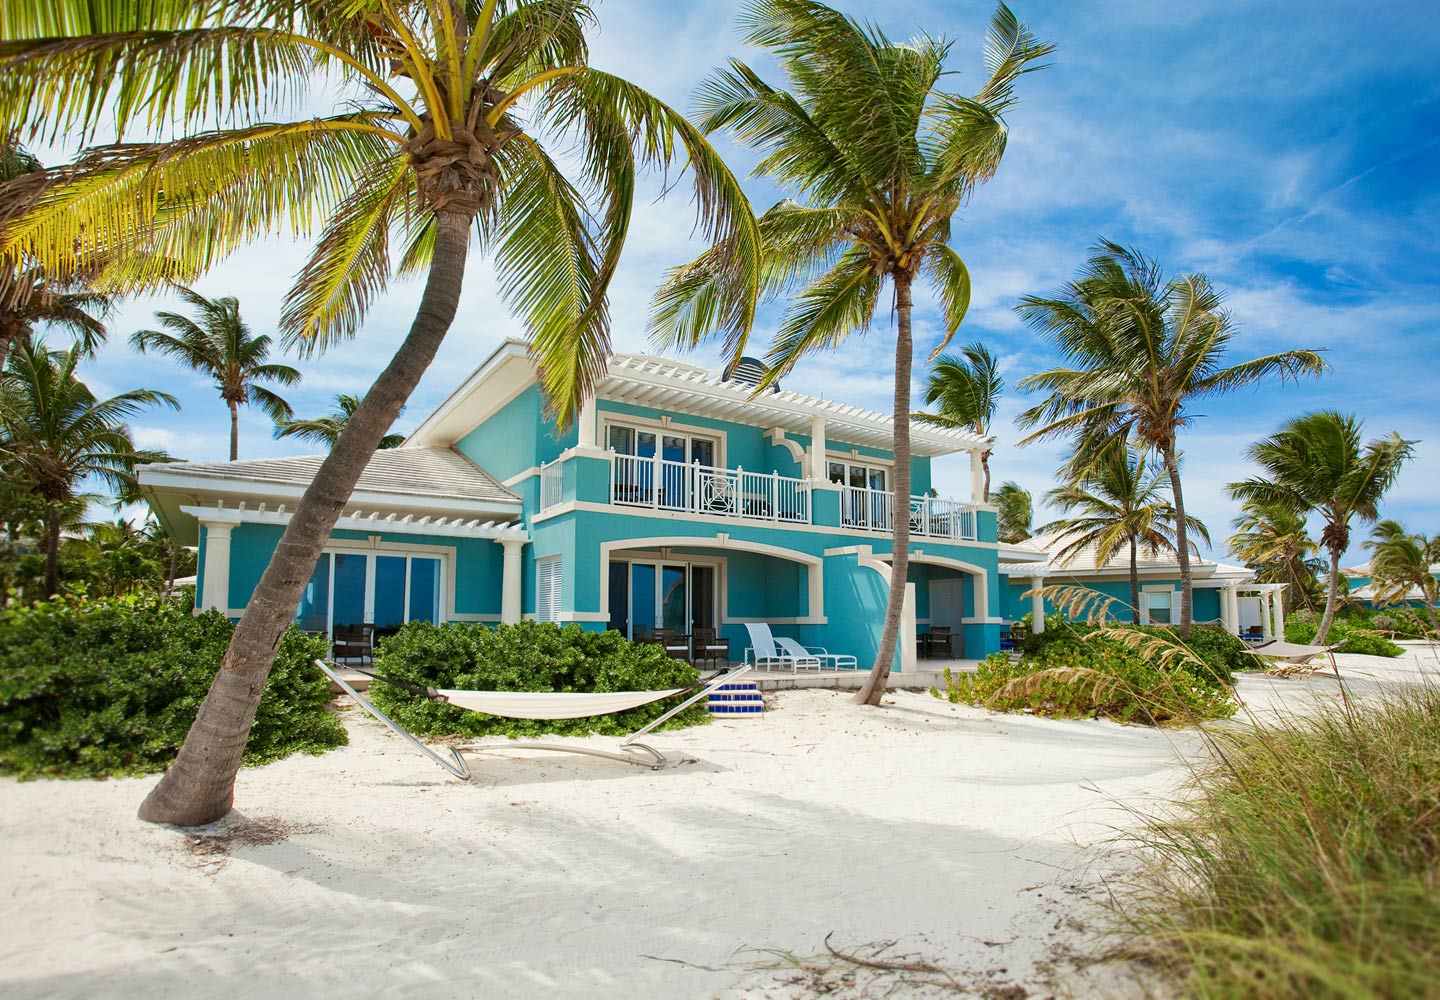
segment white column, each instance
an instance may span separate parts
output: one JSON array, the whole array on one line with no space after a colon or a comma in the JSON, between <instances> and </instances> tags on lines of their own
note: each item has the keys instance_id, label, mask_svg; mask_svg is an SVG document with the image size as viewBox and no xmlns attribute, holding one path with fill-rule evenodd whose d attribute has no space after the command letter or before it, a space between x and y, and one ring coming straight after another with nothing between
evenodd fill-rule
<instances>
[{"instance_id":1,"label":"white column","mask_svg":"<svg viewBox=\"0 0 1440 1000\"><path fill-rule=\"evenodd\" d=\"M1223 628L1232 634L1238 634L1239 629L1238 622L1238 609L1237 590L1235 584L1226 584L1221 593L1221 615Z\"/></svg>"},{"instance_id":2,"label":"white column","mask_svg":"<svg viewBox=\"0 0 1440 1000\"><path fill-rule=\"evenodd\" d=\"M828 482L826 466L827 441L826 436L826 422L824 416L812 416L811 423L811 443L809 453L809 478L821 483Z\"/></svg>"},{"instance_id":3,"label":"white column","mask_svg":"<svg viewBox=\"0 0 1440 1000\"><path fill-rule=\"evenodd\" d=\"M1044 585L1044 577L1036 577L1031 579L1032 591L1031 595L1032 609L1032 633L1039 634L1045 632L1045 618L1044 595L1040 592Z\"/></svg>"},{"instance_id":4,"label":"white column","mask_svg":"<svg viewBox=\"0 0 1440 1000\"><path fill-rule=\"evenodd\" d=\"M984 493L984 471L981 459L982 454L981 450L971 450L970 455L971 502L977 504L985 502Z\"/></svg>"},{"instance_id":5,"label":"white column","mask_svg":"<svg viewBox=\"0 0 1440 1000\"><path fill-rule=\"evenodd\" d=\"M1278 589L1272 593L1273 606L1274 632L1276 637L1283 640L1285 633L1285 617L1283 603L1284 594L1282 589Z\"/></svg>"},{"instance_id":6,"label":"white column","mask_svg":"<svg viewBox=\"0 0 1440 1000\"><path fill-rule=\"evenodd\" d=\"M503 549L502 592L501 622L505 624L519 623L522 619L523 567L522 559L523 547L528 541L524 539L505 539L499 541Z\"/></svg>"},{"instance_id":7,"label":"white column","mask_svg":"<svg viewBox=\"0 0 1440 1000\"><path fill-rule=\"evenodd\" d=\"M898 639L900 650L900 671L904 673L914 673L917 669L916 584L907 582L905 586L905 593Z\"/></svg>"},{"instance_id":8,"label":"white column","mask_svg":"<svg viewBox=\"0 0 1440 1000\"><path fill-rule=\"evenodd\" d=\"M598 416L596 402L592 395L582 405L577 419L578 447L598 447Z\"/></svg>"},{"instance_id":9,"label":"white column","mask_svg":"<svg viewBox=\"0 0 1440 1000\"><path fill-rule=\"evenodd\" d=\"M1272 617L1270 604L1272 594L1267 590L1261 590L1258 596L1260 616L1262 629L1262 637L1267 640L1273 638Z\"/></svg>"},{"instance_id":10,"label":"white column","mask_svg":"<svg viewBox=\"0 0 1440 1000\"><path fill-rule=\"evenodd\" d=\"M202 610L217 609L223 614L227 614L229 607L229 583L232 525L228 523L212 523L205 523L205 562L202 593Z\"/></svg>"}]
</instances>

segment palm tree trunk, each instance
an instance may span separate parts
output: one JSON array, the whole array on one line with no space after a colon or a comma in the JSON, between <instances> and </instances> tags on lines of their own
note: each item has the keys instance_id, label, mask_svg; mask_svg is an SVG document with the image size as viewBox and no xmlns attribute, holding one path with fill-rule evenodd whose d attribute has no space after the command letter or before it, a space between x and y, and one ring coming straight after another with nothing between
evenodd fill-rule
<instances>
[{"instance_id":1,"label":"palm tree trunk","mask_svg":"<svg viewBox=\"0 0 1440 1000\"><path fill-rule=\"evenodd\" d=\"M1331 628L1338 603L1338 597L1341 551L1332 548L1330 554L1330 566L1325 610L1314 640L1316 645L1325 645Z\"/></svg>"},{"instance_id":2,"label":"palm tree trunk","mask_svg":"<svg viewBox=\"0 0 1440 1000\"><path fill-rule=\"evenodd\" d=\"M45 598L50 599L59 593L58 568L58 551L61 528L59 512L56 504L47 502L44 516L45 538Z\"/></svg>"},{"instance_id":3,"label":"palm tree trunk","mask_svg":"<svg viewBox=\"0 0 1440 1000\"><path fill-rule=\"evenodd\" d=\"M234 783L257 707L282 636L292 624L300 598L320 554L369 459L433 359L454 318L463 283L471 213L438 212L436 242L425 291L407 337L373 385L304 494L236 628L217 675L175 761L140 807L141 820L187 826L213 822L231 810Z\"/></svg>"},{"instance_id":4,"label":"palm tree trunk","mask_svg":"<svg viewBox=\"0 0 1440 1000\"><path fill-rule=\"evenodd\" d=\"M1136 539L1132 537L1129 542L1129 557L1130 589L1133 624L1137 625L1141 624L1140 601L1140 593L1138 573L1138 547Z\"/></svg>"},{"instance_id":5,"label":"palm tree trunk","mask_svg":"<svg viewBox=\"0 0 1440 1000\"><path fill-rule=\"evenodd\" d=\"M1187 526L1178 461L1172 445L1161 451L1172 489L1172 498L1175 510L1177 556L1179 567L1181 587L1180 619L1178 633L1182 639L1189 639L1193 617L1193 587Z\"/></svg>"},{"instance_id":6,"label":"palm tree trunk","mask_svg":"<svg viewBox=\"0 0 1440 1000\"><path fill-rule=\"evenodd\" d=\"M172 537L168 544L169 551L168 568L163 596L168 597L174 588L178 559L178 545Z\"/></svg>"},{"instance_id":7,"label":"palm tree trunk","mask_svg":"<svg viewBox=\"0 0 1440 1000\"><path fill-rule=\"evenodd\" d=\"M232 400L228 402L230 417L230 461L238 461L238 406L236 402Z\"/></svg>"},{"instance_id":8,"label":"palm tree trunk","mask_svg":"<svg viewBox=\"0 0 1440 1000\"><path fill-rule=\"evenodd\" d=\"M987 449L981 453L981 462L983 477L982 502L988 505L990 500L991 484L991 472L989 463L991 452Z\"/></svg>"},{"instance_id":9,"label":"palm tree trunk","mask_svg":"<svg viewBox=\"0 0 1440 1000\"><path fill-rule=\"evenodd\" d=\"M907 588L909 538L910 532L911 448L909 426L912 355L911 313L912 309L911 286L912 279L907 273L897 272L894 276L896 296L897 329L893 427L893 455L894 459L892 524L893 532L890 587L881 639L875 662L865 684L855 698L857 704L878 705L885 692L894 657Z\"/></svg>"}]
</instances>

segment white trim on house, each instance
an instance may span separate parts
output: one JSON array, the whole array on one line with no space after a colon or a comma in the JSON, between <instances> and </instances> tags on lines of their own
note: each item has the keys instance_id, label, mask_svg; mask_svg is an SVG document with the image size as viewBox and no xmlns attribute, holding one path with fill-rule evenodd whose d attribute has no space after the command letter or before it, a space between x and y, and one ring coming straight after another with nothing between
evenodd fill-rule
<instances>
[{"instance_id":1,"label":"white trim on house","mask_svg":"<svg viewBox=\"0 0 1440 1000\"><path fill-rule=\"evenodd\" d=\"M390 533L413 534L507 541L529 541L529 532L522 524L450 517L419 516L356 510L337 519L334 530L381 531ZM272 511L264 502L252 508L244 501L233 507L226 507L219 500L215 506L183 505L178 509L205 524L233 524L248 523L286 526L294 515L282 504Z\"/></svg>"}]
</instances>

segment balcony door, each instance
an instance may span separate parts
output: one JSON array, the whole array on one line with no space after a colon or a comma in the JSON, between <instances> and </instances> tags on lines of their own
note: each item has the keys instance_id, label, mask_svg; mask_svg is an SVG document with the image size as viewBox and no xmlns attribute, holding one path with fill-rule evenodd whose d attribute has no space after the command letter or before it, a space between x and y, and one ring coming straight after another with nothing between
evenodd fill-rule
<instances>
[{"instance_id":1,"label":"balcony door","mask_svg":"<svg viewBox=\"0 0 1440 1000\"><path fill-rule=\"evenodd\" d=\"M668 628L679 634L691 634L695 627L715 627L715 568L709 565L654 561L612 561L610 565L609 628L619 631L634 641L650 637L657 628Z\"/></svg>"},{"instance_id":2,"label":"balcony door","mask_svg":"<svg viewBox=\"0 0 1440 1000\"><path fill-rule=\"evenodd\" d=\"M676 429L653 430L619 424L610 424L607 429L607 446L617 455L614 488L616 501L674 509L689 509L695 493L693 466L713 467L717 459L718 447L716 438L692 434ZM656 489L656 471L653 460L658 453L662 463L659 474L658 495Z\"/></svg>"},{"instance_id":3,"label":"balcony door","mask_svg":"<svg viewBox=\"0 0 1440 1000\"><path fill-rule=\"evenodd\" d=\"M297 612L296 621L303 630L334 635L334 627L372 624L382 633L394 630L407 621L422 620L437 623L441 620L443 571L441 557L398 553L327 551L320 556L304 591Z\"/></svg>"},{"instance_id":4,"label":"balcony door","mask_svg":"<svg viewBox=\"0 0 1440 1000\"><path fill-rule=\"evenodd\" d=\"M881 496L888 488L888 468L881 466L832 460L828 462L828 477L831 482L847 487L843 492L842 524L884 528L889 526L888 498Z\"/></svg>"}]
</instances>

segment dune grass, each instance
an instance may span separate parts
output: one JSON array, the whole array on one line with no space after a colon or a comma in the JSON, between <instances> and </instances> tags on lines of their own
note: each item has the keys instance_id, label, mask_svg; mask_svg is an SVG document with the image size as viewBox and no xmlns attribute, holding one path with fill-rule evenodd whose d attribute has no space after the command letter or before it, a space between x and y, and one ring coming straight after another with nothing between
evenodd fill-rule
<instances>
[{"instance_id":1,"label":"dune grass","mask_svg":"<svg viewBox=\"0 0 1440 1000\"><path fill-rule=\"evenodd\" d=\"M1140 837L1150 861L1136 891L1116 897L1122 921L1140 955L1162 962L1179 977L1184 995L1211 998L1409 998L1440 995L1440 689L1428 687L1340 707L1331 713L1214 732L1211 759L1196 770L1191 796L1177 818L1147 824Z\"/></svg>"}]
</instances>

